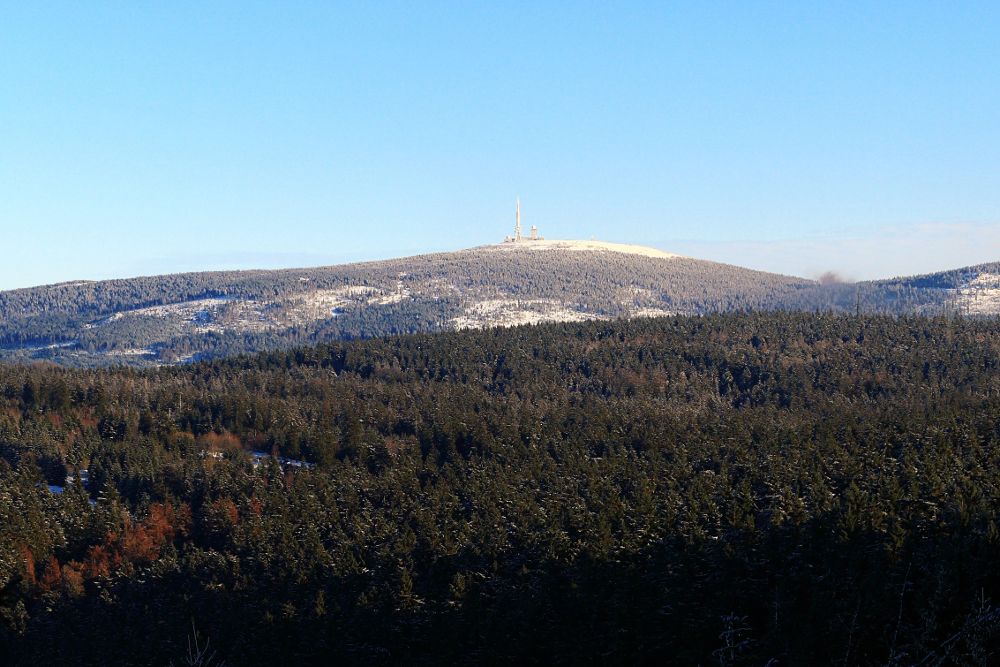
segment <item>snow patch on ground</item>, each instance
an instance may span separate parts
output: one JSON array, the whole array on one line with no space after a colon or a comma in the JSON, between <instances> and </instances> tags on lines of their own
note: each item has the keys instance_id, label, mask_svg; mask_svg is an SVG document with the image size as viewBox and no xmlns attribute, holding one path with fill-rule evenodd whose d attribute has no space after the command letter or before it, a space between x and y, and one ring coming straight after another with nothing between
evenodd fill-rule
<instances>
[{"instance_id":1,"label":"snow patch on ground","mask_svg":"<svg viewBox=\"0 0 1000 667\"><path fill-rule=\"evenodd\" d=\"M247 299L230 301L224 307L210 312L206 312L204 316L192 321L196 324L195 329L196 333L216 332L220 333L227 330L248 331L260 332L272 328L273 324L268 314L269 304L258 300Z\"/></svg>"},{"instance_id":2,"label":"snow patch on ground","mask_svg":"<svg viewBox=\"0 0 1000 667\"><path fill-rule=\"evenodd\" d=\"M410 291L406 289L395 292L384 294L384 295L371 299L369 303L377 305L388 305L400 302L410 298Z\"/></svg>"},{"instance_id":3,"label":"snow patch on ground","mask_svg":"<svg viewBox=\"0 0 1000 667\"><path fill-rule=\"evenodd\" d=\"M647 288L637 287L633 286L624 290L626 295L634 299L643 300L650 300L657 299L658 295L654 291Z\"/></svg>"},{"instance_id":4,"label":"snow patch on ground","mask_svg":"<svg viewBox=\"0 0 1000 667\"><path fill-rule=\"evenodd\" d=\"M227 298L206 298L177 303L160 305L117 312L92 324L97 325L118 321L126 317L139 316L148 316L164 318L170 317L193 321L203 318L209 313L214 312L233 299Z\"/></svg>"},{"instance_id":5,"label":"snow patch on ground","mask_svg":"<svg viewBox=\"0 0 1000 667\"><path fill-rule=\"evenodd\" d=\"M355 285L308 291L295 298L272 301L215 297L120 311L84 325L84 329L92 329L131 318L144 317L160 318L172 323L182 331L200 334L229 331L246 332L259 332L301 325L336 317L338 310L352 303L368 305L387 305L410 298L410 290L402 288L401 282L394 291L382 290L372 287Z\"/></svg>"},{"instance_id":6,"label":"snow patch on ground","mask_svg":"<svg viewBox=\"0 0 1000 667\"><path fill-rule=\"evenodd\" d=\"M421 294L435 298L452 296L462 292L461 288L446 280L438 278L434 278L422 282L420 290Z\"/></svg>"},{"instance_id":7,"label":"snow patch on ground","mask_svg":"<svg viewBox=\"0 0 1000 667\"><path fill-rule=\"evenodd\" d=\"M347 286L338 288L317 290L305 294L302 298L291 302L285 310L287 323L292 324L327 319L335 315L335 311L354 301L363 300L378 291L374 288L365 286Z\"/></svg>"},{"instance_id":8,"label":"snow patch on ground","mask_svg":"<svg viewBox=\"0 0 1000 667\"><path fill-rule=\"evenodd\" d=\"M35 352L45 350L52 350L66 348L71 348L77 345L79 341L73 340L73 341L53 343L33 344L17 345L0 347L0 350L8 351L19 350L30 352Z\"/></svg>"},{"instance_id":9,"label":"snow patch on ground","mask_svg":"<svg viewBox=\"0 0 1000 667\"><path fill-rule=\"evenodd\" d=\"M599 251L623 253L655 258L668 259L679 258L683 256L644 246L590 240L525 240L520 242L503 243L488 247L503 251L528 250L539 251L552 250L587 251Z\"/></svg>"},{"instance_id":10,"label":"snow patch on ground","mask_svg":"<svg viewBox=\"0 0 1000 667\"><path fill-rule=\"evenodd\" d=\"M956 290L956 299L960 307L967 313L973 315L995 315L1000 314L1000 274L988 273L981 273L975 278L971 280L964 286Z\"/></svg>"},{"instance_id":11,"label":"snow patch on ground","mask_svg":"<svg viewBox=\"0 0 1000 667\"><path fill-rule=\"evenodd\" d=\"M105 356L114 357L147 356L154 356L155 352L153 350L146 348L130 348L128 349L121 349L111 350L104 353Z\"/></svg>"},{"instance_id":12,"label":"snow patch on ground","mask_svg":"<svg viewBox=\"0 0 1000 667\"><path fill-rule=\"evenodd\" d=\"M676 315L676 311L671 311L658 308L648 308L639 308L630 312L630 317L643 318L662 317Z\"/></svg>"},{"instance_id":13,"label":"snow patch on ground","mask_svg":"<svg viewBox=\"0 0 1000 667\"><path fill-rule=\"evenodd\" d=\"M450 321L455 329L483 328L500 326L505 327L546 322L573 322L600 319L598 315L574 310L555 300L540 299L536 300L490 299L469 305L461 316L454 318Z\"/></svg>"}]
</instances>

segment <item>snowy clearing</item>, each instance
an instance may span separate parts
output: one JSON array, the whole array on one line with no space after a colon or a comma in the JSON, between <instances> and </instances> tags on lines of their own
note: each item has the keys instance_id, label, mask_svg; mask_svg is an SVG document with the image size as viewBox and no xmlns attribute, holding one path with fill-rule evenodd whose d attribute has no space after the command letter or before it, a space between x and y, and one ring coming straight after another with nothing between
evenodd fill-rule
<instances>
[{"instance_id":1,"label":"snowy clearing","mask_svg":"<svg viewBox=\"0 0 1000 667\"><path fill-rule=\"evenodd\" d=\"M557 301L549 300L490 299L472 304L466 308L464 314L452 319L451 322L455 329L484 328L499 326L505 327L546 322L572 322L601 319L598 315L585 313L571 309Z\"/></svg>"},{"instance_id":2,"label":"snowy clearing","mask_svg":"<svg viewBox=\"0 0 1000 667\"><path fill-rule=\"evenodd\" d=\"M148 316L164 318L181 318L192 321L202 317L207 313L216 311L225 304L231 302L232 298L219 298L213 297L182 302L121 311L93 323L96 326L120 320L126 317L141 316Z\"/></svg>"},{"instance_id":3,"label":"snowy clearing","mask_svg":"<svg viewBox=\"0 0 1000 667\"><path fill-rule=\"evenodd\" d=\"M630 312L630 317L641 318L646 318L672 316L678 314L676 311L672 311L656 308L639 308Z\"/></svg>"},{"instance_id":4,"label":"snowy clearing","mask_svg":"<svg viewBox=\"0 0 1000 667\"><path fill-rule=\"evenodd\" d=\"M1000 314L1000 274L983 273L970 281L963 287L956 290L956 299L960 307L970 314L975 315L993 315Z\"/></svg>"},{"instance_id":5,"label":"snowy clearing","mask_svg":"<svg viewBox=\"0 0 1000 667\"><path fill-rule=\"evenodd\" d=\"M110 350L104 353L105 356L114 357L149 356L152 356L156 354L153 350L146 348L130 348L128 349L122 349Z\"/></svg>"},{"instance_id":6,"label":"snowy clearing","mask_svg":"<svg viewBox=\"0 0 1000 667\"><path fill-rule=\"evenodd\" d=\"M286 309L285 315L290 323L297 323L327 319L333 316L336 310L354 301L363 300L378 290L374 288L365 286L346 286L338 288L317 290L306 294L300 299L290 303Z\"/></svg>"},{"instance_id":7,"label":"snowy clearing","mask_svg":"<svg viewBox=\"0 0 1000 667\"><path fill-rule=\"evenodd\" d=\"M502 243L487 247L503 251L526 250L544 251L542 250L596 251L603 251L637 255L648 257L666 259L679 258L683 256L644 246L589 240L526 240L516 243Z\"/></svg>"}]
</instances>

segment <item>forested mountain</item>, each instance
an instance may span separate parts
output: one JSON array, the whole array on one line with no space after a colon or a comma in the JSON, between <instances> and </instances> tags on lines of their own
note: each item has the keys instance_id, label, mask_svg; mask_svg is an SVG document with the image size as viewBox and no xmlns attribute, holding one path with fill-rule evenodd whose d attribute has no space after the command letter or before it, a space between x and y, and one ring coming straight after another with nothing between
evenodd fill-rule
<instances>
[{"instance_id":1,"label":"forested mountain","mask_svg":"<svg viewBox=\"0 0 1000 667\"><path fill-rule=\"evenodd\" d=\"M463 251L340 266L274 271L211 272L64 284L0 292L0 359L45 359L76 366L123 364L143 366L167 364L341 339L508 324L674 314L701 314L746 310L791 310L930 314L959 310L973 314L1000 313L1000 265L986 265L933 276L847 285L831 285L666 254L648 249L603 243L550 241L486 246Z\"/></svg>"},{"instance_id":2,"label":"forested mountain","mask_svg":"<svg viewBox=\"0 0 1000 667\"><path fill-rule=\"evenodd\" d=\"M1000 653L1000 464L1000 332L994 319L754 313L536 325L347 342L156 369L68 369L48 364L0 366L0 664L182 664L194 633L228 664L451 664L456 663L808 665L993 664ZM272 452L285 460L255 458L252 451Z\"/></svg>"}]
</instances>

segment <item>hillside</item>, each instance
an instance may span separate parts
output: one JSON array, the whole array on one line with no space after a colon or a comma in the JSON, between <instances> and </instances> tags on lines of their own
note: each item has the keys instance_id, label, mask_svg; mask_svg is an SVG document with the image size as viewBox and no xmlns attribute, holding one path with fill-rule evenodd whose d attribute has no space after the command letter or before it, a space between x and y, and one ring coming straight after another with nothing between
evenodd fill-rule
<instances>
[{"instance_id":1,"label":"hillside","mask_svg":"<svg viewBox=\"0 0 1000 667\"><path fill-rule=\"evenodd\" d=\"M992 316L1000 314L1000 261L935 273L871 283L881 289L899 289L913 292L938 293L950 308L959 313L969 315Z\"/></svg>"},{"instance_id":2,"label":"hillside","mask_svg":"<svg viewBox=\"0 0 1000 667\"><path fill-rule=\"evenodd\" d=\"M23 360L43 359L76 366L126 364L143 366L175 363L323 341L405 333L545 322L755 310L827 310L847 312L932 314L952 310L987 315L1000 311L999 265L986 265L932 276L846 285L820 285L812 281L679 256L650 248L593 241L534 241L389 260L304 269L194 273L94 282L73 282L0 293L0 358Z\"/></svg>"},{"instance_id":3,"label":"hillside","mask_svg":"<svg viewBox=\"0 0 1000 667\"><path fill-rule=\"evenodd\" d=\"M656 664L707 665L994 665L1000 650L1000 532L995 521L1000 508L1000 332L994 323L970 319L753 313L541 325L347 342L159 369L80 369L0 363L0 665L182 665L194 628L229 665Z\"/></svg>"},{"instance_id":4,"label":"hillside","mask_svg":"<svg viewBox=\"0 0 1000 667\"><path fill-rule=\"evenodd\" d=\"M647 248L597 242L545 241L520 244L505 244L391 260L305 269L198 273L55 285L0 293L0 346L7 358L49 359L74 365L117 363L147 364L166 363L336 339L550 321L712 312L769 307L795 299L797 293L812 288L809 281L676 256Z\"/></svg>"}]
</instances>

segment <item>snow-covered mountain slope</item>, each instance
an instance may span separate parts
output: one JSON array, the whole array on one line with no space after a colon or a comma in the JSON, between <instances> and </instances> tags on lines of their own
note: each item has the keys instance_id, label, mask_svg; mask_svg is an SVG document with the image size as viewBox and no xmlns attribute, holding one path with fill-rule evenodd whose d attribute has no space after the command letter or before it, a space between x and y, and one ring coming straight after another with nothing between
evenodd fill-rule
<instances>
[{"instance_id":1,"label":"snow-covered mountain slope","mask_svg":"<svg viewBox=\"0 0 1000 667\"><path fill-rule=\"evenodd\" d=\"M983 272L970 279L956 289L956 302L959 310L972 315L1000 315L1000 273Z\"/></svg>"},{"instance_id":2,"label":"snow-covered mountain slope","mask_svg":"<svg viewBox=\"0 0 1000 667\"><path fill-rule=\"evenodd\" d=\"M20 360L43 359L74 365L121 363L153 365L280 348L327 340L413 332L622 317L643 317L756 309L934 313L960 310L972 314L997 314L999 264L934 275L850 285L821 286L812 281L689 258L641 246L590 241L537 240L484 246L458 251L371 262L302 269L193 273L96 282L67 283L0 293L0 357Z\"/></svg>"}]
</instances>

